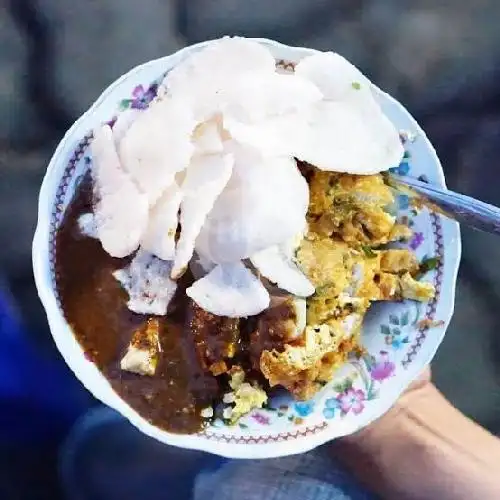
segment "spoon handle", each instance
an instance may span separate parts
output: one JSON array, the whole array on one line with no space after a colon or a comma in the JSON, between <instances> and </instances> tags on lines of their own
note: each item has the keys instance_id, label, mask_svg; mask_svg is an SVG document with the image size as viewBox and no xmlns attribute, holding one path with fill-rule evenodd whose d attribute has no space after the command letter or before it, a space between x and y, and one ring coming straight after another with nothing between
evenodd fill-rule
<instances>
[{"instance_id":1,"label":"spoon handle","mask_svg":"<svg viewBox=\"0 0 500 500\"><path fill-rule=\"evenodd\" d=\"M486 203L468 196L435 186L413 178L400 176L393 174L387 174L387 180L389 185L401 193L409 196L417 206L420 204L427 207L431 210L442 214L461 223L482 231L500 235L500 208Z\"/></svg>"}]
</instances>

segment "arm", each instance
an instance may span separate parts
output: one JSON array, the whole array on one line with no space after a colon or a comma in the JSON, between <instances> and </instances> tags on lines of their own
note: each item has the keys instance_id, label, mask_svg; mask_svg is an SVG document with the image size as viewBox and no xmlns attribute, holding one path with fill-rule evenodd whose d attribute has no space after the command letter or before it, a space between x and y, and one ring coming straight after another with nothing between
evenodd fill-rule
<instances>
[{"instance_id":1,"label":"arm","mask_svg":"<svg viewBox=\"0 0 500 500\"><path fill-rule=\"evenodd\" d=\"M470 499L487 500L500 498L500 440L489 433L456 410L428 380L424 380L403 396L389 413L367 428L354 435L344 439L335 447L336 456L342 460L355 476L374 491L388 499L425 500L429 499L452 500Z\"/></svg>"}]
</instances>

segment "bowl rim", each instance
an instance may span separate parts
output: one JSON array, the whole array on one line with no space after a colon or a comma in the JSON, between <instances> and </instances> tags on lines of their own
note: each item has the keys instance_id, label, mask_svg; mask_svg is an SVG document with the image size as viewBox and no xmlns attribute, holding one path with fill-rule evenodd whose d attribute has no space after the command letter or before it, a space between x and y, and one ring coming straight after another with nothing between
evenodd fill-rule
<instances>
[{"instance_id":1,"label":"bowl rim","mask_svg":"<svg viewBox=\"0 0 500 500\"><path fill-rule=\"evenodd\" d=\"M166 70L174 66L191 53L203 48L216 40L209 40L185 47L170 55L152 60L135 67L109 85L86 112L81 115L66 133L53 154L43 179L39 195L37 224L33 240L32 259L35 282L40 299L46 312L50 330L59 351L72 371L89 391L89 383L75 367L76 361L73 356L84 358L84 353L59 308L56 296L48 279L50 265L49 254L50 216L54 206L53 186L57 168L70 144L77 142L82 138L80 128L113 91L132 76L158 64L164 65ZM183 435L173 434L155 427L142 417L114 392L108 382L107 387L92 388L91 393L105 404L115 409L145 434L164 443L185 448L201 450L232 458L270 458L306 452L333 439L347 435L359 430L336 421L334 425L323 424L304 429L297 429L292 440L280 439L280 433L271 441L265 442L256 438L248 443L235 443L213 433L209 440L210 430L201 434ZM448 312L442 336L428 352L426 358L406 370L407 376L402 378L393 392L395 396L379 404L362 426L366 426L387 412L411 382L419 376L424 367L431 361L441 342L454 310L455 289L461 253L460 231L458 224L454 223L454 247L455 259L450 278L454 286L448 292ZM406 109L395 99L374 85L375 91L383 96L392 105L404 112L414 129L425 142L436 166L437 183L445 187L444 174L435 150L422 129ZM290 46L264 38L248 38L271 48L276 58L295 62L305 56L319 52L314 49ZM106 380L99 372L99 376Z\"/></svg>"}]
</instances>

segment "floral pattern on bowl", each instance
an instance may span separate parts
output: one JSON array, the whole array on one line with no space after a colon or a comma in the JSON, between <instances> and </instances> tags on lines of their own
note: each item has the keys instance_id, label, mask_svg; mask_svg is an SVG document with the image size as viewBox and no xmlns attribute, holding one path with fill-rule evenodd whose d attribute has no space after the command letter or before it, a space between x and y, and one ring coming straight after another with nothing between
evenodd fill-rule
<instances>
[{"instance_id":1,"label":"floral pattern on bowl","mask_svg":"<svg viewBox=\"0 0 500 500\"><path fill-rule=\"evenodd\" d=\"M163 442L182 447L200 449L230 457L249 458L279 456L303 452L327 441L353 432L368 424L389 409L402 392L432 358L443 337L453 311L455 281L460 255L460 238L457 224L427 212L417 213L412 210L405 195L397 196L394 213L409 223L415 233L409 244L421 260L426 256L439 257L437 264L424 278L435 282L437 297L425 305L411 302L375 304L365 320L362 339L366 354L358 359L353 359L339 370L333 379L309 402L295 402L285 391L277 391L270 400L269 405L246 416L235 426L227 425L217 417L209 427L197 434L188 436L174 435L154 427L136 413L117 396L95 366L86 359L64 319L58 306L54 275L55 249L54 235L80 179L92 162L87 150L91 140L90 131L97 123L113 122L118 112L127 109L144 109L154 98L163 75L190 51L200 49L201 43L168 57L147 63L134 69L106 90L93 107L72 127L59 146L49 166L40 194L39 219L33 247L34 271L39 294L46 309L52 334L67 363L86 387L98 398L121 413L145 433ZM401 131L406 151L402 163L394 169L401 175L424 176L430 182L445 185L442 169L431 145L418 125L400 104L374 86L374 91L385 112ZM289 70L298 59L310 53L309 49L293 48L267 40L259 40L271 48L280 66ZM442 320L442 324L431 330L421 327L423 319Z\"/></svg>"}]
</instances>

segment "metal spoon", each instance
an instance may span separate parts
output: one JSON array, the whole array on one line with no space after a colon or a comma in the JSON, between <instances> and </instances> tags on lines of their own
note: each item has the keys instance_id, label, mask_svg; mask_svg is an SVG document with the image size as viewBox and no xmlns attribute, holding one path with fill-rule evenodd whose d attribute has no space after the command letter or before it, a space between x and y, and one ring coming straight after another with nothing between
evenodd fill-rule
<instances>
[{"instance_id":1,"label":"metal spoon","mask_svg":"<svg viewBox=\"0 0 500 500\"><path fill-rule=\"evenodd\" d=\"M482 231L500 235L500 208L475 199L471 197L429 184L423 181L409 177L392 174L385 174L387 184L401 193L410 197L416 206L425 206L431 210L461 223Z\"/></svg>"}]
</instances>

